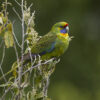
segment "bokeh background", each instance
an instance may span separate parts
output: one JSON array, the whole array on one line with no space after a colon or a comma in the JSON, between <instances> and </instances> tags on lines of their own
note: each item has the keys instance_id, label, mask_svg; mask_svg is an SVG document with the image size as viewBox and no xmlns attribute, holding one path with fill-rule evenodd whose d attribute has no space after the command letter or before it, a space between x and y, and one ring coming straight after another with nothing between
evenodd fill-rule
<instances>
[{"instance_id":1,"label":"bokeh background","mask_svg":"<svg viewBox=\"0 0 100 100\"><path fill-rule=\"evenodd\" d=\"M46 34L51 28L52 25L57 22L62 21L66 21L69 23L70 31L70 36L74 36L73 40L71 42L67 52L61 57L61 61L58 65L57 63L56 69L54 73L51 77L51 79L49 89L49 97L50 97L54 100L100 100L100 0L27 0L28 6L32 3L33 3L32 10L31 8L32 13L35 9L35 25L36 29L39 34L42 35ZM20 14L20 9L14 1L15 0L7 0L13 4L14 5L8 7L9 14L9 18L16 23L14 25L17 38L19 39L19 43L21 40L21 33L20 22L16 16L16 15L12 9L13 6ZM6 49L6 52L3 67L4 72L7 72L10 68L11 65L16 58L15 57L15 53L14 51L11 47L10 49ZM0 60L1 62L2 54L2 50L0 47ZM0 5L2 1L0 0ZM22 0L18 0L19 2Z\"/></svg>"}]
</instances>

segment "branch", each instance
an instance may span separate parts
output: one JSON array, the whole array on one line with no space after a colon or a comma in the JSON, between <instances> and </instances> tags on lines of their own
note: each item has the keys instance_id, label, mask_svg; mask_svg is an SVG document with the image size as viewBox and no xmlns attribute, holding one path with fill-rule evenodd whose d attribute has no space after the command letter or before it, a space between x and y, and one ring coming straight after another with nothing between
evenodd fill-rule
<instances>
[{"instance_id":1,"label":"branch","mask_svg":"<svg viewBox=\"0 0 100 100\"><path fill-rule=\"evenodd\" d=\"M34 66L30 66L32 67L26 70L26 71L22 73L22 76L26 74L28 72L34 69L35 68L36 68L43 65L51 63L54 59L53 57L52 59L50 59L44 62L45 63L40 63ZM15 82L19 82L19 76L12 85L7 89L2 97L3 99L4 97L11 89L12 88L14 87L14 84L18 84ZM57 62L58 64L59 59ZM21 88L21 83L20 86ZM2 100L1 98L0 100Z\"/></svg>"},{"instance_id":2,"label":"branch","mask_svg":"<svg viewBox=\"0 0 100 100\"><path fill-rule=\"evenodd\" d=\"M0 69L3 77L5 81L6 83L7 81L5 77L2 69L2 65L4 60L5 54L5 47L4 45L3 52L2 59L0 63Z\"/></svg>"},{"instance_id":3,"label":"branch","mask_svg":"<svg viewBox=\"0 0 100 100\"><path fill-rule=\"evenodd\" d=\"M21 18L17 11L16 11L14 7L13 10L15 12L21 22Z\"/></svg>"},{"instance_id":4,"label":"branch","mask_svg":"<svg viewBox=\"0 0 100 100\"><path fill-rule=\"evenodd\" d=\"M21 48L21 46L18 41L15 35L14 30L14 23L13 21L12 30L13 36L18 46Z\"/></svg>"},{"instance_id":5,"label":"branch","mask_svg":"<svg viewBox=\"0 0 100 100\"><path fill-rule=\"evenodd\" d=\"M19 88L20 88L22 76L23 68L23 60L24 48L24 28L25 30L24 25L24 9L23 8L24 4L24 0L22 0L21 5L22 17L22 43L21 56L21 67L19 67Z\"/></svg>"},{"instance_id":6,"label":"branch","mask_svg":"<svg viewBox=\"0 0 100 100\"><path fill-rule=\"evenodd\" d=\"M16 0L14 1L21 7L20 3Z\"/></svg>"}]
</instances>

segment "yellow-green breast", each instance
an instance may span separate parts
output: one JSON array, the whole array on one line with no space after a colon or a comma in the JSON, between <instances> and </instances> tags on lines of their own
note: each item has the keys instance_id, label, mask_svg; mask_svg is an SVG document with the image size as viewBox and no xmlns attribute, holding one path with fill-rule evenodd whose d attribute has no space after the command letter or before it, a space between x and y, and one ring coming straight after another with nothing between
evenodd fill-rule
<instances>
[{"instance_id":1,"label":"yellow-green breast","mask_svg":"<svg viewBox=\"0 0 100 100\"><path fill-rule=\"evenodd\" d=\"M41 56L43 60L44 59L48 59L54 57L58 57L62 55L67 49L69 45L69 39L70 41L68 34L64 35L66 34L61 35L63 34L58 34L55 42L55 47L53 51L49 53L47 53Z\"/></svg>"}]
</instances>

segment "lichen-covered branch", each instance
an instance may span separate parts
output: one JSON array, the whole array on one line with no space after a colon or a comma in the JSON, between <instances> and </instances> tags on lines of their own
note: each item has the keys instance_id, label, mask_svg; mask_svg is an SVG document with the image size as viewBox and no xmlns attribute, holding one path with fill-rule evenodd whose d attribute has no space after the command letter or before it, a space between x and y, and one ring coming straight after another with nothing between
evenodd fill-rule
<instances>
[{"instance_id":1,"label":"lichen-covered branch","mask_svg":"<svg viewBox=\"0 0 100 100\"><path fill-rule=\"evenodd\" d=\"M28 8L26 1L22 0L21 0L21 4L16 0L15 0L16 4L18 4L21 8L22 15L20 16L16 10L17 9L13 8L14 11L18 17L21 22L22 30L21 35L22 33L22 44L20 45L17 38L16 37L14 31L13 23L8 19L7 15L6 18L2 12L1 11L0 22L3 25L1 26L0 27L0 34L3 34L8 37L5 40L10 42L9 43L8 45L7 42L5 42L6 47L8 48L13 46L14 48L17 60L12 64L11 70L4 74L3 73L3 77L0 77L0 80L4 78L9 74L11 74L9 78L4 84L0 84L0 87L5 88L5 93L2 94L1 100L5 99L6 100L8 100L8 98L6 99L6 95L10 92L8 91L13 91L13 95L12 92L9 97L9 100L51 100L48 96L48 88L50 81L50 77L54 71L55 69L55 65L60 61L54 58L42 60L40 55L34 55L34 58L31 51L31 49L37 42L41 37L38 33L34 28L35 24L34 20L35 18L35 10L32 14L30 11L32 5L31 4ZM31 60L27 62L25 61L24 60L25 54L26 54L29 53L30 57ZM21 56L19 57L17 49L17 45L21 50ZM6 6L5 10L6 14L7 14L7 6ZM2 63L0 67L2 71ZM8 21L5 22L4 19L8 20ZM25 46L25 45L27 45L26 49ZM6 4L7 2L7 0L6 0ZM26 25L26 30L25 28ZM10 21L10 25L9 23ZM6 33L5 31L6 29ZM11 39L8 39L9 38Z\"/></svg>"}]
</instances>

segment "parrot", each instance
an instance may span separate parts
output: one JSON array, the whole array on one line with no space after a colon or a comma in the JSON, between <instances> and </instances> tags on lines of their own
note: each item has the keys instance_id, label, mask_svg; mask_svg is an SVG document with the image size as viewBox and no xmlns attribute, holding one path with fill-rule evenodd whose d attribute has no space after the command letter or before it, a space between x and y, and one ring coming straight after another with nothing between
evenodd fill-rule
<instances>
[{"instance_id":1,"label":"parrot","mask_svg":"<svg viewBox=\"0 0 100 100\"><path fill-rule=\"evenodd\" d=\"M69 44L70 40L71 42L72 37L70 36L69 35L69 24L66 22L57 22L57 23L53 25L51 29L47 34L43 36L32 46L31 51L31 56L29 52L25 53L23 56L23 63L24 61L23 65L25 65L31 61L31 59L34 59L36 55L37 56L40 55L42 61L43 59L43 61L53 58L57 59L62 55L63 55L68 48ZM17 62L16 62L12 65L12 69L9 72L5 74L5 76L12 72L14 69L18 67L17 64ZM20 56L19 60L21 61L22 58ZM2 78L2 77L0 78L1 80ZM16 72L15 70L14 73Z\"/></svg>"},{"instance_id":2,"label":"parrot","mask_svg":"<svg viewBox=\"0 0 100 100\"><path fill-rule=\"evenodd\" d=\"M52 57L57 58L59 58L63 53L64 55L64 53L67 49L69 45L69 43L71 39L71 37L69 37L69 26L67 22L57 22L57 23L53 25L51 29L46 35L42 36L43 37L39 39L35 45L31 48L31 54L33 59L35 55L40 55L42 60L46 60L52 58ZM24 61L29 61L30 59L30 54L28 53L24 55L23 58Z\"/></svg>"}]
</instances>

